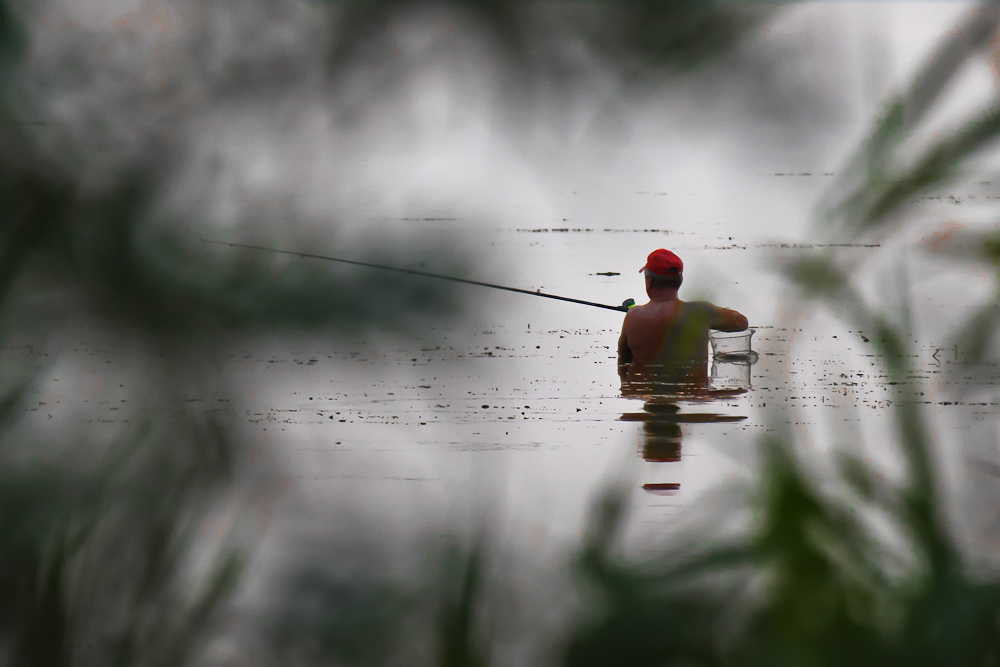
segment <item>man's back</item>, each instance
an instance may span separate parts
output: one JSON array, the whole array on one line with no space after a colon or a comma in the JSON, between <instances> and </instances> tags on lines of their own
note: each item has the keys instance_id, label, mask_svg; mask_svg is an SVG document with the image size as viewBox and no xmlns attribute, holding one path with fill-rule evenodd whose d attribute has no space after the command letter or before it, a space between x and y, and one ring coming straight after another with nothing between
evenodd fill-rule
<instances>
[{"instance_id":1,"label":"man's back","mask_svg":"<svg viewBox=\"0 0 1000 667\"><path fill-rule=\"evenodd\" d=\"M707 355L709 330L740 331L747 328L747 319L736 311L717 307L707 302L685 302L677 299L655 301L630 309L626 316L619 342L619 372L624 383L634 388L652 384L674 387L699 389L707 386Z\"/></svg>"}]
</instances>

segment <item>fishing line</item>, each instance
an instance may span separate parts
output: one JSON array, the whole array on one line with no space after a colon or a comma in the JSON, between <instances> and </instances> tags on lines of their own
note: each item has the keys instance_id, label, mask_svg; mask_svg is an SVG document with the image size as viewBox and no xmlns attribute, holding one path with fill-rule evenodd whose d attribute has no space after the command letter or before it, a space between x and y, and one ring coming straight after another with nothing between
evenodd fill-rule
<instances>
[{"instance_id":1,"label":"fishing line","mask_svg":"<svg viewBox=\"0 0 1000 667\"><path fill-rule=\"evenodd\" d=\"M308 258L325 260L365 267L385 270L473 285L557 300L622 312L627 312L635 303L633 299L628 299L619 306L614 306L556 295L543 293L539 290L533 291L428 272L381 265L303 252L284 250L273 248L239 243L215 241L206 239L199 239L205 243L259 250Z\"/></svg>"}]
</instances>

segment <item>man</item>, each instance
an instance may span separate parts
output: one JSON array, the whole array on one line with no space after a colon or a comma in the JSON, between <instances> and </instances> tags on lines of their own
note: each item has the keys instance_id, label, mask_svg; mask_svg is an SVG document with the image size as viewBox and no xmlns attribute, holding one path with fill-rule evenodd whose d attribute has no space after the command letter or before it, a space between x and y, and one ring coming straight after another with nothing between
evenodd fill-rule
<instances>
[{"instance_id":1,"label":"man","mask_svg":"<svg viewBox=\"0 0 1000 667\"><path fill-rule=\"evenodd\" d=\"M715 306L707 302L685 302L678 299L678 291L683 281L683 262L669 250L659 249L652 252L640 272L645 274L646 291L650 300L648 304L633 307L626 314L618 346L618 365L623 394L676 393L697 393L708 388L707 366L709 330L742 331L748 328L747 318L736 311Z\"/></svg>"}]
</instances>

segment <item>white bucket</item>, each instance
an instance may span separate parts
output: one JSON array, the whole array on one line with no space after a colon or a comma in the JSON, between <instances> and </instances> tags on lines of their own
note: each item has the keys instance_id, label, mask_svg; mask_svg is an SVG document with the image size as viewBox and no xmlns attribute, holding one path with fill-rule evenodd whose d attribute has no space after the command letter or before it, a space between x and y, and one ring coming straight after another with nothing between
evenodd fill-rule
<instances>
[{"instance_id":1,"label":"white bucket","mask_svg":"<svg viewBox=\"0 0 1000 667\"><path fill-rule=\"evenodd\" d=\"M709 336L713 357L746 357L752 354L751 345L751 339L755 329L746 329L748 330L737 332L732 332L712 331Z\"/></svg>"}]
</instances>

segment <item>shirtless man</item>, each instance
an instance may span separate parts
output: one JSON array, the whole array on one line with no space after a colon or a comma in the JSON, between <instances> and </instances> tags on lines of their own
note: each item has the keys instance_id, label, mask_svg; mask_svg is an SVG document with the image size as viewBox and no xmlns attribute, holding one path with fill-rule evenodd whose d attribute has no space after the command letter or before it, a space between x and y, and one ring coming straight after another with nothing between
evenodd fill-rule
<instances>
[{"instance_id":1,"label":"shirtless man","mask_svg":"<svg viewBox=\"0 0 1000 667\"><path fill-rule=\"evenodd\" d=\"M624 394L704 392L708 385L707 366L709 330L742 331L748 328L747 318L734 310L717 307L707 302L685 302L678 299L677 292L683 281L683 262L673 253L662 248L649 254L646 265L639 271L645 274L646 291L650 300L648 304L633 307L626 314L618 346L618 368Z\"/></svg>"}]
</instances>

